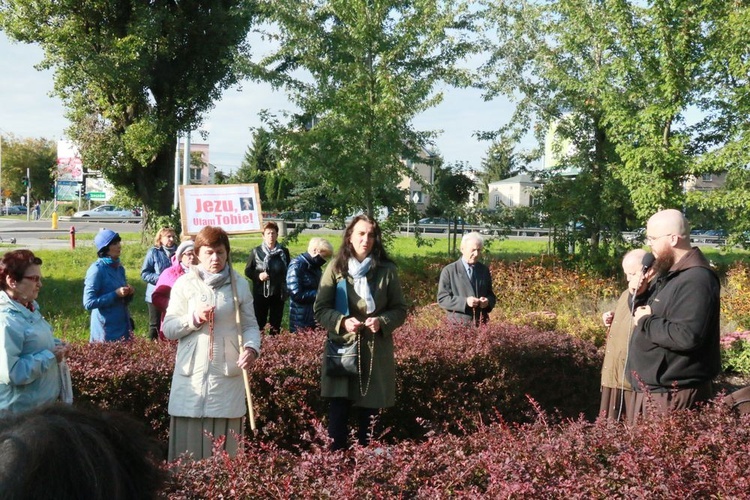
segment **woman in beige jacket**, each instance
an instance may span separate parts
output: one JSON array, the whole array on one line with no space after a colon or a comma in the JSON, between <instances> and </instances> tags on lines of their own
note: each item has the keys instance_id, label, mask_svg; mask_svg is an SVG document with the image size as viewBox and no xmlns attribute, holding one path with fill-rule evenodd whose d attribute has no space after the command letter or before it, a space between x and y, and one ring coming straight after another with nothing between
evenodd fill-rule
<instances>
[{"instance_id":1,"label":"woman in beige jacket","mask_svg":"<svg viewBox=\"0 0 750 500\"><path fill-rule=\"evenodd\" d=\"M197 460L211 456L213 442L203 434L210 433L215 437L226 436L225 449L232 455L236 453L237 443L229 431L242 435L242 420L246 409L242 369L250 369L260 353L260 336L248 283L227 264L230 246L226 232L219 227L206 226L197 234L194 246L199 262L175 282L163 325L164 337L179 341L169 401L168 411L171 416L168 459L172 461L187 451ZM232 280L236 284L240 313L243 342L239 347L233 299Z\"/></svg>"}]
</instances>

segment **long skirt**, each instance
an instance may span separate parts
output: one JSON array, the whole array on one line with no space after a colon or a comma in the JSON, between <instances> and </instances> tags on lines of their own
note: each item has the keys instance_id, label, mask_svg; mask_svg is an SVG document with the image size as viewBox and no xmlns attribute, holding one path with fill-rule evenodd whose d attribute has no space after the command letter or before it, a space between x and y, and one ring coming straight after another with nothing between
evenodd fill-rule
<instances>
[{"instance_id":1,"label":"long skirt","mask_svg":"<svg viewBox=\"0 0 750 500\"><path fill-rule=\"evenodd\" d=\"M224 418L201 418L179 417L171 416L170 427L168 457L169 461L175 460L185 453L191 453L193 460L198 460L211 457L213 453L214 440L222 436L226 436L223 448L231 456L236 456L238 448L237 438L242 435L243 418L228 419Z\"/></svg>"},{"instance_id":2,"label":"long skirt","mask_svg":"<svg viewBox=\"0 0 750 500\"><path fill-rule=\"evenodd\" d=\"M619 420L632 422L634 417L635 395L634 391L627 389L601 387L601 397L599 413L600 417L612 420Z\"/></svg>"}]
</instances>

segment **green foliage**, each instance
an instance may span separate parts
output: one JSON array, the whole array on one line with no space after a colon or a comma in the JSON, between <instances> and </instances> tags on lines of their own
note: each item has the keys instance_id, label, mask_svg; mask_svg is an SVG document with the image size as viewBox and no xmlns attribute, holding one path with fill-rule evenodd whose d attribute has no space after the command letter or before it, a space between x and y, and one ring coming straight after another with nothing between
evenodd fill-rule
<instances>
[{"instance_id":1,"label":"green foliage","mask_svg":"<svg viewBox=\"0 0 750 500\"><path fill-rule=\"evenodd\" d=\"M26 196L26 187L22 182L28 168L30 172L31 190L31 200L52 198L50 191L50 184L54 182L52 175L57 165L57 146L54 141L45 139L18 139L12 136L1 136L0 141L0 147L2 151L2 194L0 198L9 197L16 202L20 202L20 196Z\"/></svg>"},{"instance_id":2,"label":"green foliage","mask_svg":"<svg viewBox=\"0 0 750 500\"><path fill-rule=\"evenodd\" d=\"M286 89L300 113L284 116L284 122L270 114L264 117L284 155L289 178L302 187L294 195L312 201L325 197L343 217L360 210L374 216L381 207L397 208L406 206L408 194L397 187L402 177L412 175L402 160L416 160L431 134L414 130L411 123L414 116L440 102L442 94L435 89L441 82L467 85L466 74L454 67L472 48L467 39L466 7L452 1L350 0L311 1L283 0L265 2L266 16L279 28L270 35L279 40L281 48L253 68L254 74Z\"/></svg>"},{"instance_id":3,"label":"green foliage","mask_svg":"<svg viewBox=\"0 0 750 500\"><path fill-rule=\"evenodd\" d=\"M45 51L43 67L55 69L55 92L65 102L72 125L66 134L79 146L84 163L97 166L114 185L130 192L156 213L169 213L172 198L171 185L177 133L195 128L223 90L237 81L233 66L239 53L246 49L246 38L254 16L254 3L243 0L220 1L206 0L184 3L155 2L129 3L116 0L86 0L82 2L7 0L0 3L0 27L12 38L29 43L38 43Z\"/></svg>"},{"instance_id":4,"label":"green foliage","mask_svg":"<svg viewBox=\"0 0 750 500\"><path fill-rule=\"evenodd\" d=\"M722 369L726 372L746 375L750 375L750 332L741 332L743 333L726 335L722 340L724 347L721 351Z\"/></svg>"}]
</instances>

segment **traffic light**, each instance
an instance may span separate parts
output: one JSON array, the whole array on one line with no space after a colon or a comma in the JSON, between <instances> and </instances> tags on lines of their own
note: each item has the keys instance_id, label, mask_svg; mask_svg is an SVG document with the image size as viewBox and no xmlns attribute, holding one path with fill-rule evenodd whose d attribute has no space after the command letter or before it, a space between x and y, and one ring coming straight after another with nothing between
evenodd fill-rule
<instances>
[{"instance_id":1,"label":"traffic light","mask_svg":"<svg viewBox=\"0 0 750 500\"><path fill-rule=\"evenodd\" d=\"M27 177L23 177L22 182L24 187L28 187L29 185L29 178Z\"/></svg>"},{"instance_id":2,"label":"traffic light","mask_svg":"<svg viewBox=\"0 0 750 500\"><path fill-rule=\"evenodd\" d=\"M85 196L86 192L86 184L85 180L81 183L80 187L80 191L82 196Z\"/></svg>"},{"instance_id":3,"label":"traffic light","mask_svg":"<svg viewBox=\"0 0 750 500\"><path fill-rule=\"evenodd\" d=\"M49 185L49 191L50 195L54 197L56 189L55 188L55 183L53 182L52 181Z\"/></svg>"}]
</instances>

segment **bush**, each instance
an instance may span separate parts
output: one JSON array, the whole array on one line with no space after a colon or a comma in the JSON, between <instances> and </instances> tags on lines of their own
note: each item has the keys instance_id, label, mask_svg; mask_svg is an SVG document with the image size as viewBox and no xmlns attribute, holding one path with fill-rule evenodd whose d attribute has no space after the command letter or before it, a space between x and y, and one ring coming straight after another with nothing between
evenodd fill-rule
<instances>
[{"instance_id":1,"label":"bush","mask_svg":"<svg viewBox=\"0 0 750 500\"><path fill-rule=\"evenodd\" d=\"M594 345L554 332L540 332L527 328L496 324L477 329L454 328L443 326L427 330L409 323L397 331L395 338L398 369L396 406L382 412L381 425L389 431L388 440L417 439L436 429L453 432L473 428L475 422L500 418L512 422L528 421L533 410L526 398L527 394L537 400L542 408L573 419L582 413L592 418L598 409L600 357ZM131 342L75 346L70 358L76 400L128 412L146 419L161 439L166 439L168 428L167 404L175 354L174 345L137 339ZM264 338L263 353L251 374L252 393L260 439L291 449L302 444L301 437L312 433L310 422L325 416L328 407L319 395L319 379L324 333L319 331L300 335L286 334Z\"/></svg>"},{"instance_id":2,"label":"bush","mask_svg":"<svg viewBox=\"0 0 750 500\"><path fill-rule=\"evenodd\" d=\"M721 349L722 363L722 370L728 373L750 374L750 330L743 332L735 332L723 335L721 339L722 351Z\"/></svg>"},{"instance_id":3,"label":"bush","mask_svg":"<svg viewBox=\"0 0 750 500\"><path fill-rule=\"evenodd\" d=\"M101 408L126 412L146 422L154 431L157 438L166 442L169 426L167 407L176 350L174 343L162 342L153 342L140 338L129 341L89 344L71 344L68 362L73 380L74 398L76 404L92 405Z\"/></svg>"},{"instance_id":4,"label":"bush","mask_svg":"<svg viewBox=\"0 0 750 500\"><path fill-rule=\"evenodd\" d=\"M745 263L735 263L727 272L725 289L721 302L721 307L725 322L733 322L737 330L745 330L750 329L750 267Z\"/></svg>"},{"instance_id":5,"label":"bush","mask_svg":"<svg viewBox=\"0 0 750 500\"><path fill-rule=\"evenodd\" d=\"M605 420L590 423L583 420L556 422L542 411L532 423L520 425L474 422L475 433L461 435L437 434L422 442L405 441L391 447L377 442L366 448L357 447L347 452L330 453L324 450L325 439L318 435L311 437L310 451L295 454L258 441L248 442L246 451L232 460L222 453L210 459L182 464L165 496L178 499L217 498L523 498L746 498L750 487L746 472L750 466L750 418L738 419L718 404L701 412L681 411L643 422L632 428Z\"/></svg>"}]
</instances>

